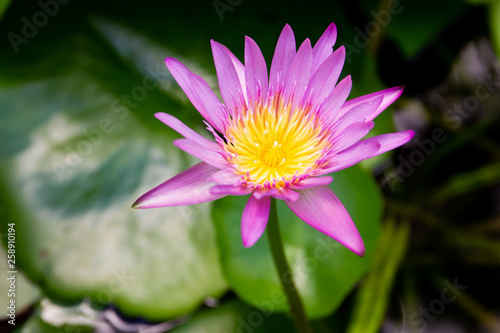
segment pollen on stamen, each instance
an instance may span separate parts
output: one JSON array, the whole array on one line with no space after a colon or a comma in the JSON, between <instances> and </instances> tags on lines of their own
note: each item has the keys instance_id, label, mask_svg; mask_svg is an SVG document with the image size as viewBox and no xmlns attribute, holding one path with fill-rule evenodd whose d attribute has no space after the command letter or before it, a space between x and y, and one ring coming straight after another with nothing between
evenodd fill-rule
<instances>
[{"instance_id":1,"label":"pollen on stamen","mask_svg":"<svg viewBox=\"0 0 500 333\"><path fill-rule=\"evenodd\" d=\"M242 176L246 185L255 188L280 189L308 177L311 170L318 169L321 161L332 145L329 139L329 131L325 130L317 118L308 115L310 110L300 106L292 111L289 103L285 103L279 94L267 98L268 102L253 103L253 107L242 111L234 118L230 119L226 128L226 137L231 138L224 146L224 150L229 154L225 157L231 165L235 174Z\"/></svg>"}]
</instances>

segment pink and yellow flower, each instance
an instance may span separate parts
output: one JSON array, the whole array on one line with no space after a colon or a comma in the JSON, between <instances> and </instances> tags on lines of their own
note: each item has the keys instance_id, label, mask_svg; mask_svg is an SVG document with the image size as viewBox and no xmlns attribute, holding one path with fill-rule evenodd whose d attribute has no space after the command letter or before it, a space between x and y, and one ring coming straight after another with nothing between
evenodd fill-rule
<instances>
[{"instance_id":1,"label":"pink and yellow flower","mask_svg":"<svg viewBox=\"0 0 500 333\"><path fill-rule=\"evenodd\" d=\"M413 131L385 134L362 140L374 126L373 119L401 95L403 88L397 87L373 93L346 101L352 86L350 75L338 82L345 59L344 46L332 51L337 35L335 26L332 22L313 48L308 38L303 42L297 52L293 32L289 25L285 26L279 38L269 73L263 56L257 44L249 37L245 38L244 65L224 46L212 40L211 44L223 104L204 80L175 59L167 57L166 65L191 102L204 118L208 129L215 137L214 143L194 131L173 116L165 113L156 113L156 117L184 137L174 141L174 145L202 161L158 186L140 197L134 204L133 208L149 208L196 204L214 200L229 195L250 195L241 219L241 233L244 246L250 247L260 238L266 227L270 209L271 197L283 200L294 213L311 226L331 237L359 255L365 254L363 241L347 211L328 185L333 179L329 174L405 144L413 137Z\"/></svg>"}]
</instances>

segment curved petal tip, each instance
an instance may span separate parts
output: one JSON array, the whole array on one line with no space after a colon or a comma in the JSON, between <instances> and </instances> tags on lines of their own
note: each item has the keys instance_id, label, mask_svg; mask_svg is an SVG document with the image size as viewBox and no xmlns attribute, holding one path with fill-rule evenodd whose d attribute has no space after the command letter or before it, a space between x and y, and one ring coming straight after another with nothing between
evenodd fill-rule
<instances>
[{"instance_id":1,"label":"curved petal tip","mask_svg":"<svg viewBox=\"0 0 500 333\"><path fill-rule=\"evenodd\" d=\"M162 118L164 115L168 115L164 112L158 112L153 115L158 119Z\"/></svg>"},{"instance_id":2,"label":"curved petal tip","mask_svg":"<svg viewBox=\"0 0 500 333\"><path fill-rule=\"evenodd\" d=\"M361 257L364 257L365 255L365 247L363 242L361 238L360 240L360 243L351 245L348 245L344 244L345 247L350 250L357 255Z\"/></svg>"},{"instance_id":3,"label":"curved petal tip","mask_svg":"<svg viewBox=\"0 0 500 333\"><path fill-rule=\"evenodd\" d=\"M285 201L288 206L297 216L317 230L332 238L360 257L365 254L365 249L363 241L359 233L348 212L338 198L329 187L325 185L299 190L300 196L299 200L295 202Z\"/></svg>"}]
</instances>

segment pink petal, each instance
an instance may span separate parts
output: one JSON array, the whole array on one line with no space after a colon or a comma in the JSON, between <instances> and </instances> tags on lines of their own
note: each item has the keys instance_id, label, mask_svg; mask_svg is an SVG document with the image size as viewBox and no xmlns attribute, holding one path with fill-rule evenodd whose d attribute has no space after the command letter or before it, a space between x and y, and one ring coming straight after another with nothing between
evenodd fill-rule
<instances>
[{"instance_id":1,"label":"pink petal","mask_svg":"<svg viewBox=\"0 0 500 333\"><path fill-rule=\"evenodd\" d=\"M292 185L291 189L303 189L324 185L328 185L333 181L333 177L329 176L326 176L322 177L309 177L301 181L297 184Z\"/></svg>"},{"instance_id":2,"label":"pink petal","mask_svg":"<svg viewBox=\"0 0 500 333\"><path fill-rule=\"evenodd\" d=\"M307 87L304 98L311 102L312 106L318 104L328 97L334 89L339 77L345 61L345 48L342 46L327 58L318 68L314 73Z\"/></svg>"},{"instance_id":3,"label":"pink petal","mask_svg":"<svg viewBox=\"0 0 500 333\"><path fill-rule=\"evenodd\" d=\"M414 135L414 130L408 130L403 132L385 134L377 136L361 141L342 151L332 158L327 166L315 174L322 175L341 170L358 163L361 161L378 155L398 147L408 142Z\"/></svg>"},{"instance_id":4,"label":"pink petal","mask_svg":"<svg viewBox=\"0 0 500 333\"><path fill-rule=\"evenodd\" d=\"M275 93L283 88L282 84L286 78L290 67L296 55L296 46L293 32L290 26L286 24L279 37L273 58L270 71L270 88L274 94Z\"/></svg>"},{"instance_id":5,"label":"pink petal","mask_svg":"<svg viewBox=\"0 0 500 333\"><path fill-rule=\"evenodd\" d=\"M321 109L322 117L326 124L330 124L339 117L338 115L339 111L344 104L350 92L352 87L352 83L351 76L349 75L340 81L325 101Z\"/></svg>"},{"instance_id":6,"label":"pink petal","mask_svg":"<svg viewBox=\"0 0 500 333\"><path fill-rule=\"evenodd\" d=\"M221 102L218 99L209 87L205 80L195 74L191 74L192 80L192 86L194 90L198 93L200 99L203 103L206 109L209 114L214 125L216 126L212 126L220 132L225 132L225 125L226 121L229 117L227 110ZM206 92L210 92L209 94Z\"/></svg>"},{"instance_id":7,"label":"pink petal","mask_svg":"<svg viewBox=\"0 0 500 333\"><path fill-rule=\"evenodd\" d=\"M336 143L333 148L337 151L341 151L348 148L356 143L366 136L370 130L374 127L374 121L369 121L367 122L357 122L350 125L343 131L340 133L336 139Z\"/></svg>"},{"instance_id":8,"label":"pink petal","mask_svg":"<svg viewBox=\"0 0 500 333\"><path fill-rule=\"evenodd\" d=\"M260 200L266 197L269 197L273 195L279 191L275 188L268 189L264 188L260 189L258 189L253 192L253 196L258 200Z\"/></svg>"},{"instance_id":9,"label":"pink petal","mask_svg":"<svg viewBox=\"0 0 500 333\"><path fill-rule=\"evenodd\" d=\"M236 175L231 171L227 169L225 169L214 173L211 177L211 180L220 185L232 185L236 184L240 181L241 177L241 176Z\"/></svg>"},{"instance_id":10,"label":"pink petal","mask_svg":"<svg viewBox=\"0 0 500 333\"><path fill-rule=\"evenodd\" d=\"M220 153L214 150L211 150L197 144L195 142L188 139L178 139L174 140L173 144L182 150L186 152L219 169L224 169L230 166L228 162L222 157Z\"/></svg>"},{"instance_id":11,"label":"pink petal","mask_svg":"<svg viewBox=\"0 0 500 333\"><path fill-rule=\"evenodd\" d=\"M212 49L221 95L227 107L231 110L237 110L242 108L246 104L244 98L243 92L239 77L232 59L231 52L223 45L212 40L211 41Z\"/></svg>"},{"instance_id":12,"label":"pink petal","mask_svg":"<svg viewBox=\"0 0 500 333\"><path fill-rule=\"evenodd\" d=\"M210 188L215 184L209 180L210 175L219 170L203 162L201 162L175 176L141 196L131 207L140 209L186 205L194 204L211 201L221 198L225 195L211 193Z\"/></svg>"},{"instance_id":13,"label":"pink petal","mask_svg":"<svg viewBox=\"0 0 500 333\"><path fill-rule=\"evenodd\" d=\"M165 61L167 67L186 95L193 105L210 124L219 131L223 130L221 118L223 115L221 111L220 102L208 85L202 78L197 75L192 73L189 69L176 59L172 58L166 58ZM196 88L192 86L196 81Z\"/></svg>"},{"instance_id":14,"label":"pink petal","mask_svg":"<svg viewBox=\"0 0 500 333\"><path fill-rule=\"evenodd\" d=\"M403 86L399 86L377 92L355 98L346 102L338 114L342 115L346 113L354 107L363 103L370 102L382 96L383 100L379 107L370 115L368 115L367 119L372 120L379 114L384 110L391 104L402 94L404 88Z\"/></svg>"},{"instance_id":15,"label":"pink petal","mask_svg":"<svg viewBox=\"0 0 500 333\"><path fill-rule=\"evenodd\" d=\"M333 126L333 127L337 133L340 133L346 129L347 127L356 122L361 122L370 121L369 116L371 114L379 107L382 100L382 96L367 103L361 104L354 107L345 114L339 118L337 122Z\"/></svg>"},{"instance_id":16,"label":"pink petal","mask_svg":"<svg viewBox=\"0 0 500 333\"><path fill-rule=\"evenodd\" d=\"M293 98L292 111L302 101L302 97L312 75L312 50L310 40L306 39L302 44L299 49L291 65L286 78L284 88L284 97L285 103L290 101L290 98Z\"/></svg>"},{"instance_id":17,"label":"pink petal","mask_svg":"<svg viewBox=\"0 0 500 333\"><path fill-rule=\"evenodd\" d=\"M155 117L182 135L186 138L195 142L207 148L213 150L217 150L221 148L214 142L207 139L196 132L187 126L182 122L170 114L160 112L155 114Z\"/></svg>"},{"instance_id":18,"label":"pink petal","mask_svg":"<svg viewBox=\"0 0 500 333\"><path fill-rule=\"evenodd\" d=\"M267 98L268 82L268 76L266 63L261 51L256 43L249 37L245 37L245 73L248 101L253 102L263 101Z\"/></svg>"},{"instance_id":19,"label":"pink petal","mask_svg":"<svg viewBox=\"0 0 500 333\"><path fill-rule=\"evenodd\" d=\"M408 130L401 132L384 134L380 135L367 139L377 143L380 145L380 149L372 156L375 156L396 148L403 145L412 139L414 135L414 130Z\"/></svg>"},{"instance_id":20,"label":"pink petal","mask_svg":"<svg viewBox=\"0 0 500 333\"><path fill-rule=\"evenodd\" d=\"M239 59L234 56L234 54L230 52L229 54L233 63L234 66L240 82L241 88L242 88L245 99L247 99L246 85L245 74L245 68L244 66Z\"/></svg>"},{"instance_id":21,"label":"pink petal","mask_svg":"<svg viewBox=\"0 0 500 333\"><path fill-rule=\"evenodd\" d=\"M279 190L274 194L272 196L277 199L283 200L287 200L293 202L297 201L299 198L299 193L287 188L282 188L284 189Z\"/></svg>"},{"instance_id":22,"label":"pink petal","mask_svg":"<svg viewBox=\"0 0 500 333\"><path fill-rule=\"evenodd\" d=\"M215 194L232 195L246 195L251 193L254 189L249 187L238 186L232 185L216 185L211 188L211 193Z\"/></svg>"},{"instance_id":23,"label":"pink petal","mask_svg":"<svg viewBox=\"0 0 500 333\"><path fill-rule=\"evenodd\" d=\"M359 256L363 256L365 252L363 241L359 233L348 212L338 198L328 186L324 185L307 189L299 190L300 195L300 199L295 202L285 201L290 208L297 216L316 229L339 242Z\"/></svg>"},{"instance_id":24,"label":"pink petal","mask_svg":"<svg viewBox=\"0 0 500 333\"><path fill-rule=\"evenodd\" d=\"M379 143L373 140L368 139L366 140L360 141L352 146L339 153L331 159L329 164L320 171L315 174L317 175L323 175L327 174L344 169L358 163L363 160L375 156L381 147Z\"/></svg>"},{"instance_id":25,"label":"pink petal","mask_svg":"<svg viewBox=\"0 0 500 333\"><path fill-rule=\"evenodd\" d=\"M246 247L251 247L260 239L266 227L268 221L271 201L270 197L263 198L262 200L258 200L253 196L250 197L243 211L241 223L241 232L243 244Z\"/></svg>"},{"instance_id":26,"label":"pink petal","mask_svg":"<svg viewBox=\"0 0 500 333\"><path fill-rule=\"evenodd\" d=\"M313 49L313 72L330 56L333 51L333 47L336 41L337 34L337 30L335 24L331 23L315 45Z\"/></svg>"}]
</instances>

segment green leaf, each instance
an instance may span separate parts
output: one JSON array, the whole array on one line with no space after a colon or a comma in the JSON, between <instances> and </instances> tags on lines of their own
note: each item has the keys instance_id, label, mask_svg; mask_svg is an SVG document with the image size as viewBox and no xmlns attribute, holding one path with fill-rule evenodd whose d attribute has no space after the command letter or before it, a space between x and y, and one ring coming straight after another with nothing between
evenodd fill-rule
<instances>
[{"instance_id":1,"label":"green leaf","mask_svg":"<svg viewBox=\"0 0 500 333\"><path fill-rule=\"evenodd\" d=\"M0 19L1 19L8 8L12 0L0 0Z\"/></svg>"},{"instance_id":2,"label":"green leaf","mask_svg":"<svg viewBox=\"0 0 500 333\"><path fill-rule=\"evenodd\" d=\"M497 57L500 57L500 1L492 1L489 6L488 10L489 18L489 23L492 41L494 46Z\"/></svg>"},{"instance_id":3,"label":"green leaf","mask_svg":"<svg viewBox=\"0 0 500 333\"><path fill-rule=\"evenodd\" d=\"M497 185L500 181L500 163L494 163L492 164L486 165L474 170L457 174L453 176L443 185L434 192L430 199L430 201L436 204L441 204L450 199L466 193L477 191L483 188Z\"/></svg>"},{"instance_id":4,"label":"green leaf","mask_svg":"<svg viewBox=\"0 0 500 333\"><path fill-rule=\"evenodd\" d=\"M172 333L211 333L215 332L220 333L247 332L259 333L274 332L293 332L294 330L291 320L282 315L263 312L257 309L248 306L238 301L230 301L216 308L204 310L198 313L188 322L184 325L173 330Z\"/></svg>"},{"instance_id":5,"label":"green leaf","mask_svg":"<svg viewBox=\"0 0 500 333\"><path fill-rule=\"evenodd\" d=\"M193 106L184 107L168 93L157 88L146 90L143 78L126 67L92 34L70 32L65 37L72 42L55 46L48 56L45 48L39 50L35 40L27 46L42 58L30 64L25 58L3 54L0 70L4 74L0 82L0 138L2 145L0 152L0 196L4 215L17 226L18 265L53 298L66 302L73 302L89 296L97 305L115 304L125 314L160 320L195 310L207 296L217 297L227 289L219 263L214 231L209 215L210 204L152 210L134 210L129 206L143 193L185 169L195 162L171 144L177 135L152 117L155 112L168 110L171 114L193 114ZM124 94L132 95L132 104L125 101ZM158 61L164 70L162 57ZM143 47L154 47L146 43Z\"/></svg>"},{"instance_id":6,"label":"green leaf","mask_svg":"<svg viewBox=\"0 0 500 333\"><path fill-rule=\"evenodd\" d=\"M294 276L294 280L304 302L309 317L316 318L325 316L333 312L350 292L362 276L366 273L371 261L380 229L379 225L382 208L380 193L374 180L356 166L334 174L332 188L344 204L355 222L366 246L366 256L361 259L335 241L311 227L301 220L282 202L278 202L278 212L286 254ZM282 312L287 310L287 303L273 265L267 240L266 234L251 248L243 247L240 234L240 220L247 197L233 197L219 199L213 206L213 219L217 229L217 237L224 274L232 288L243 300L268 312Z\"/></svg>"},{"instance_id":7,"label":"green leaf","mask_svg":"<svg viewBox=\"0 0 500 333\"><path fill-rule=\"evenodd\" d=\"M395 226L394 220L388 220L384 225L370 273L363 283L357 296L357 301L354 313L349 328L348 333L374 333L379 332L386 316L392 287L396 274L407 249L410 229L409 223L405 222L399 226Z\"/></svg>"},{"instance_id":8,"label":"green leaf","mask_svg":"<svg viewBox=\"0 0 500 333\"><path fill-rule=\"evenodd\" d=\"M362 3L370 20L365 27L359 27L362 32L370 39L379 33L375 32L385 28L389 37L394 39L408 58L414 57L422 48L426 46L451 22L466 10L467 4L462 1L449 0L435 1L431 0L409 1L381 1L382 6L377 8L374 1L367 0L363 0Z\"/></svg>"}]
</instances>

